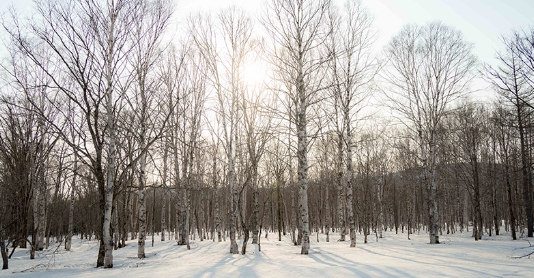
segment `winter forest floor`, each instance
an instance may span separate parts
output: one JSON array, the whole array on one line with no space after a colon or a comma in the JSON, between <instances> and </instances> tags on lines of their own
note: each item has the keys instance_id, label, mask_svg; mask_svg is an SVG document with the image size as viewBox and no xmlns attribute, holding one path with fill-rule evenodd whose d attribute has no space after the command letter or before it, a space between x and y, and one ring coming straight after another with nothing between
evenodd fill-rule
<instances>
[{"instance_id":1,"label":"winter forest floor","mask_svg":"<svg viewBox=\"0 0 534 278\"><path fill-rule=\"evenodd\" d=\"M36 260L29 260L29 250L17 249L9 261L9 269L0 271L0 277L198 277L395 277L534 277L534 258L514 258L534 251L529 242L523 239L513 241L508 234L490 237L486 236L476 243L469 232L440 236L441 245L428 245L428 235L423 233L411 235L411 240L407 240L407 234L397 234L388 231L381 240L376 241L376 236L371 235L367 244L363 244L363 236L357 235L357 248L349 248L349 242L337 242L338 234L331 234L331 242L325 242L325 236L320 234L318 243L316 232L311 235L311 247L309 256L300 255L300 247L292 244L289 236L285 236L280 243L277 234L270 232L267 239L263 235L261 239L262 252L257 252L249 240L247 255L229 255L229 241L218 243L210 241L191 240L191 250L187 250L185 246L177 246L174 240L162 242L156 236L154 246L151 248L151 236L147 236L146 259L137 259L137 241L130 241L126 247L113 252L114 258L114 269L95 268L98 245L97 241L74 239L72 251L68 252L61 248L54 252L55 248L36 253Z\"/></svg>"}]
</instances>

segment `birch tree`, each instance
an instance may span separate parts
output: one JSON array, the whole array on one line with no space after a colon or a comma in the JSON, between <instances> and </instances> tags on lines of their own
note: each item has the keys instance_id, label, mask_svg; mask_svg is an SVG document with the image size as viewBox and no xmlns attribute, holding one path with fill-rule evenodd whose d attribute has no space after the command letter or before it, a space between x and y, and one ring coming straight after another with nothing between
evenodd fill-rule
<instances>
[{"instance_id":1,"label":"birch tree","mask_svg":"<svg viewBox=\"0 0 534 278\"><path fill-rule=\"evenodd\" d=\"M262 23L274 42L270 55L274 69L277 73L276 80L285 86L283 93L287 94L293 105L289 116L296 125L296 131L298 139L297 151L298 167L297 166L300 223L302 231L302 247L301 254L308 254L310 246L309 210L308 205L308 144L308 110L310 106L318 102L320 92L323 87L323 79L319 74L328 58L319 54L325 42L327 30L325 23L327 19L327 13L331 4L329 0L314 1L304 0L271 0L268 4Z\"/></svg>"},{"instance_id":2,"label":"birch tree","mask_svg":"<svg viewBox=\"0 0 534 278\"><path fill-rule=\"evenodd\" d=\"M200 54L193 48L187 48L187 53L185 57L184 72L184 83L179 90L181 102L177 105L180 117L176 119L176 133L179 135L176 147L180 149L181 159L180 197L181 203L180 211L181 217L179 245L185 245L189 248L189 239L191 208L191 202L190 197L192 189L192 181L195 168L195 163L198 158L196 154L199 147L201 132L204 106L206 99L206 81L204 62Z\"/></svg>"},{"instance_id":3,"label":"birch tree","mask_svg":"<svg viewBox=\"0 0 534 278\"><path fill-rule=\"evenodd\" d=\"M227 179L230 192L230 253L235 254L239 253L236 240L237 226L237 219L239 215L239 191L237 187L236 160L237 154L236 149L240 113L239 108L239 97L243 89L242 77L245 60L251 48L252 22L250 18L246 16L244 12L233 7L219 13L215 22L210 16L204 17L200 16L191 20L189 28L196 46L204 59L209 73L209 83L216 95L216 101L217 105L216 116L220 129L227 167ZM195 21L200 23L193 23Z\"/></svg>"},{"instance_id":4,"label":"birch tree","mask_svg":"<svg viewBox=\"0 0 534 278\"><path fill-rule=\"evenodd\" d=\"M446 111L447 105L460 96L469 92L469 86L476 61L475 57L471 54L472 45L464 41L460 32L439 22L433 22L423 26L411 25L404 26L400 32L390 41L386 48L386 54L390 63L384 75L390 86L385 94L390 101L390 107L400 116L400 120L410 128L419 146L420 151L419 155L420 163L424 170L424 183L428 192L427 204L429 211L429 220L428 224L430 244L439 244L439 218L437 172L437 129Z\"/></svg>"},{"instance_id":5,"label":"birch tree","mask_svg":"<svg viewBox=\"0 0 534 278\"><path fill-rule=\"evenodd\" d=\"M247 186L253 190L253 207L252 222L250 225L252 228L253 245L258 243L259 223L259 194L258 190L259 182L259 170L261 161L266 149L266 145L271 138L272 116L263 109L262 105L262 101L267 102L267 98L263 97L257 90L261 89L257 87L252 89L252 84L244 84L248 86L249 94L242 93L241 101L241 105L243 128L245 139L246 157L247 163L246 172L247 174L244 186ZM243 243L241 255L246 254L246 246L248 238L248 229L245 224L243 228L245 232L245 237ZM278 211L280 212L281 201L279 200L279 207ZM277 184L278 186L278 193L280 188L281 182ZM279 225L279 237L281 230L280 223ZM281 215L279 215L279 224L281 221ZM280 193L278 196L281 197Z\"/></svg>"},{"instance_id":6,"label":"birch tree","mask_svg":"<svg viewBox=\"0 0 534 278\"><path fill-rule=\"evenodd\" d=\"M132 109L136 112L135 121L140 127L134 132L138 140L139 156L139 176L138 193L139 211L138 216L139 226L138 249L138 258L145 258L145 253L144 249L146 236L146 202L145 198L147 154L150 147L162 133L165 128L165 124L168 118L164 114L158 122L158 113L149 113L152 111L159 111L155 108L161 106L156 103L158 97L156 94L159 84L155 76L150 74L154 69L161 53L161 43L162 37L172 14L172 10L169 4L165 1L137 1L135 11L135 21L133 22L132 39L134 43L131 58L131 62L134 74L135 86L132 99L127 99ZM165 101L164 97L160 102Z\"/></svg>"},{"instance_id":7,"label":"birch tree","mask_svg":"<svg viewBox=\"0 0 534 278\"><path fill-rule=\"evenodd\" d=\"M100 196L100 244L96 266L113 267L113 242L110 232L111 215L114 191L116 148L116 126L117 100L127 88L121 83L125 67L125 58L129 51L128 46L129 28L132 18L131 8L132 0L112 0L105 3L97 0L88 1L44 2L36 1L37 9L37 16L25 25L15 24L15 27L4 26L15 46L33 63L44 71L59 95L72 101L81 112L80 122L68 122L85 141L80 145L75 144L63 131L62 127L48 120L64 141L74 148L82 158L81 162L90 168L96 180ZM49 55L43 56L35 52L34 42L50 51ZM53 63L55 71L48 70L45 66L49 60Z\"/></svg>"},{"instance_id":8,"label":"birch tree","mask_svg":"<svg viewBox=\"0 0 534 278\"><path fill-rule=\"evenodd\" d=\"M178 135L177 124L180 118L184 116L180 110L180 108L177 104L181 102L186 95L181 92L185 82L185 58L187 54L187 47L179 47L170 46L160 61L161 65L158 68L159 72L158 76L161 81L160 88L165 94L165 102L161 103L161 109L167 111L169 117L169 128L165 130L163 138L163 167L162 180L165 193L167 186L167 181L174 185L174 188L168 188L169 191L175 193L170 196L177 196L179 189L179 174L178 151ZM175 203L176 211L176 221L178 218L178 202ZM175 230L178 231L178 220L176 224ZM169 230L172 230L170 221L169 224ZM175 238L178 239L178 233L175 233ZM166 218L162 217L162 222ZM169 207L169 215L171 210ZM169 205L173 204L170 201Z\"/></svg>"},{"instance_id":9,"label":"birch tree","mask_svg":"<svg viewBox=\"0 0 534 278\"><path fill-rule=\"evenodd\" d=\"M346 200L346 208L348 216L350 231L351 247L355 247L355 224L354 213L352 208L354 175L352 154L353 142L353 125L371 92L372 82L378 70L378 62L372 56L372 45L375 40L375 35L372 25L372 19L359 1L347 1L340 12L333 8L329 16L329 24L331 29L328 42L328 48L332 56L329 67L332 80L331 93L335 111L333 115L338 137L338 175L337 179L338 187L338 211L341 229L340 240L344 242L345 232L343 200ZM346 183L346 195L343 189L343 178ZM347 170L342 169L344 163Z\"/></svg>"}]
</instances>

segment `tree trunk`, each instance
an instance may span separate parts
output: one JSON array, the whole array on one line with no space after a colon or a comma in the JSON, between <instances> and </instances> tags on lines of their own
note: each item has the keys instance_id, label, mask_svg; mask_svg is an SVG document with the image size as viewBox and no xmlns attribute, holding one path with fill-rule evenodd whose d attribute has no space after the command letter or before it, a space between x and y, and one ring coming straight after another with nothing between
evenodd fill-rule
<instances>
[{"instance_id":1,"label":"tree trunk","mask_svg":"<svg viewBox=\"0 0 534 278\"><path fill-rule=\"evenodd\" d=\"M189 248L189 229L190 225L189 200L189 190L185 187L189 186L184 184L184 188L180 189L180 197L181 201L180 210L180 218L181 222L179 226L179 240L178 245L185 245ZM187 184L187 177L186 182Z\"/></svg>"},{"instance_id":2,"label":"tree trunk","mask_svg":"<svg viewBox=\"0 0 534 278\"><path fill-rule=\"evenodd\" d=\"M517 116L519 133L520 137L521 157L522 166L523 188L523 195L525 204L525 208L527 220L527 237L533 237L533 229L534 221L533 223L532 204L532 180L530 172L530 166L528 156L527 144L526 140L524 124L523 119L522 104L519 103L523 100L518 99L516 104L517 108Z\"/></svg>"},{"instance_id":3,"label":"tree trunk","mask_svg":"<svg viewBox=\"0 0 534 278\"><path fill-rule=\"evenodd\" d=\"M340 232L340 237L339 241L345 241L346 229L345 217L344 212L345 211L344 204L345 195L344 192L344 188L342 180L343 176L343 172L342 168L343 162L343 138L342 131L338 131L338 138L337 147L338 145L337 171L336 182L338 189L338 217Z\"/></svg>"},{"instance_id":4,"label":"tree trunk","mask_svg":"<svg viewBox=\"0 0 534 278\"><path fill-rule=\"evenodd\" d=\"M497 190L497 186L496 182L493 182L492 195L493 218L493 222L496 236L500 235L500 223L498 207ZM493 170L494 171L496 171L495 166Z\"/></svg>"},{"instance_id":5,"label":"tree trunk","mask_svg":"<svg viewBox=\"0 0 534 278\"><path fill-rule=\"evenodd\" d=\"M0 239L0 251L3 263L2 270L8 269L8 261L7 250L4 239L1 236Z\"/></svg>"},{"instance_id":6,"label":"tree trunk","mask_svg":"<svg viewBox=\"0 0 534 278\"><path fill-rule=\"evenodd\" d=\"M259 230L258 231L259 215L259 209L260 211L259 203L259 199L258 195L259 195L257 184L254 189L253 196L253 205L254 207L252 225L253 229L252 234L252 244L258 244L258 240L259 234L258 236Z\"/></svg>"},{"instance_id":7,"label":"tree trunk","mask_svg":"<svg viewBox=\"0 0 534 278\"><path fill-rule=\"evenodd\" d=\"M106 105L108 117L107 121L107 125L109 129L109 150L107 177L105 192L104 220L102 224L103 230L103 238L100 240L104 243L105 249L104 268L113 268L113 239L110 233L112 211L114 192L115 167L116 151L115 141L116 139L116 126L115 122L112 80L111 81L112 73L111 62L113 55L113 49L110 49L107 59L108 63L107 67L107 83L108 85L106 94L107 100L107 105ZM110 46L114 43L113 33L111 33L108 42Z\"/></svg>"},{"instance_id":8,"label":"tree trunk","mask_svg":"<svg viewBox=\"0 0 534 278\"><path fill-rule=\"evenodd\" d=\"M247 243L249 239L249 231L246 225L244 225L243 228L244 236L242 248L241 254L244 255L246 254L246 251Z\"/></svg>"},{"instance_id":9,"label":"tree trunk","mask_svg":"<svg viewBox=\"0 0 534 278\"><path fill-rule=\"evenodd\" d=\"M160 239L161 241L165 241L165 235L167 228L166 228L167 204L166 192L166 188L164 187L162 195L162 202L161 221L161 235Z\"/></svg>"},{"instance_id":10,"label":"tree trunk","mask_svg":"<svg viewBox=\"0 0 534 278\"><path fill-rule=\"evenodd\" d=\"M151 224L151 247L154 247L155 229L155 217L156 199L156 188L154 188L153 191L153 200L152 205Z\"/></svg>"},{"instance_id":11,"label":"tree trunk","mask_svg":"<svg viewBox=\"0 0 534 278\"><path fill-rule=\"evenodd\" d=\"M236 241L236 237L237 229L236 224L239 211L238 212L239 201L238 195L238 191L236 187L236 179L234 158L233 153L233 144L230 139L228 154L228 162L229 160L228 169L229 187L231 196L230 197L230 230L230 253L235 254L239 254L238 246Z\"/></svg>"},{"instance_id":12,"label":"tree trunk","mask_svg":"<svg viewBox=\"0 0 534 278\"><path fill-rule=\"evenodd\" d=\"M77 163L77 158L76 154L74 158L73 175L72 182L70 190L69 211L68 234L65 243L65 247L66 251L70 251L71 249L73 233L74 221L74 201L75 196L74 191L76 186L77 170L78 172Z\"/></svg>"},{"instance_id":13,"label":"tree trunk","mask_svg":"<svg viewBox=\"0 0 534 278\"><path fill-rule=\"evenodd\" d=\"M474 193L473 197L474 213L475 221L473 229L474 236L477 241L482 238L483 231L483 227L480 197L480 185L478 169L478 162L476 156L476 151L473 155L473 177L474 181L473 188Z\"/></svg>"},{"instance_id":14,"label":"tree trunk","mask_svg":"<svg viewBox=\"0 0 534 278\"><path fill-rule=\"evenodd\" d=\"M103 232L103 237L100 241L104 243L105 250L104 265L105 268L113 268L113 248L114 244L113 239L110 232L112 209L113 204L114 186L115 158L115 128L113 123L110 128L109 151L110 155L109 160L109 165L107 177L107 182L105 196L105 203L104 218L102 226Z\"/></svg>"},{"instance_id":15,"label":"tree trunk","mask_svg":"<svg viewBox=\"0 0 534 278\"><path fill-rule=\"evenodd\" d=\"M204 235L203 231L202 226L204 222L203 218L204 214L204 198L205 194L202 192L200 192L200 200L197 201L197 205L198 209L196 210L195 211L196 224L199 237L200 241L204 241Z\"/></svg>"},{"instance_id":16,"label":"tree trunk","mask_svg":"<svg viewBox=\"0 0 534 278\"><path fill-rule=\"evenodd\" d=\"M167 223L166 224L167 197L166 199L167 191L168 159L167 160L169 144L166 137L165 137L163 161L163 168L162 185L163 189L162 194L162 202L161 223L161 241L165 241L165 233L167 229L166 225Z\"/></svg>"},{"instance_id":17,"label":"tree trunk","mask_svg":"<svg viewBox=\"0 0 534 278\"><path fill-rule=\"evenodd\" d=\"M45 166L44 157L38 158L39 162L38 170L38 191L37 200L38 210L37 231L36 250L41 251L44 249L44 240L46 232L46 223L45 202L46 188L45 173L44 164ZM43 156L41 147L38 147L39 151L39 156ZM42 141L39 145L43 144ZM44 134L41 135L44 136Z\"/></svg>"},{"instance_id":18,"label":"tree trunk","mask_svg":"<svg viewBox=\"0 0 534 278\"><path fill-rule=\"evenodd\" d=\"M436 172L435 168L436 154L436 147L433 134L430 135L429 144L429 150L428 157L424 147L424 143L422 135L422 131L419 131L419 137L421 141L422 157L423 164L424 170L424 180L426 184L428 192L429 226L428 224L429 237L430 239L430 244L439 244L439 217L438 212L437 191Z\"/></svg>"},{"instance_id":19,"label":"tree trunk","mask_svg":"<svg viewBox=\"0 0 534 278\"><path fill-rule=\"evenodd\" d=\"M306 108L307 104L304 95L305 94L303 77L301 73L298 78L300 101L297 124L298 142L297 155L298 163L298 167L297 171L298 175L299 201L300 221L300 225L302 232L302 245L301 254L309 254L310 242L309 236L310 232L309 225L308 202L308 185L307 174L308 170L307 151L307 127Z\"/></svg>"},{"instance_id":20,"label":"tree trunk","mask_svg":"<svg viewBox=\"0 0 534 278\"><path fill-rule=\"evenodd\" d=\"M356 239L355 222L353 208L353 176L352 153L352 130L350 124L350 117L349 113L350 111L347 106L344 112L344 117L346 133L346 147L347 155L346 153L347 181L347 209L349 218L350 240L350 247L356 247ZM378 199L381 200L381 198Z\"/></svg>"},{"instance_id":21,"label":"tree trunk","mask_svg":"<svg viewBox=\"0 0 534 278\"><path fill-rule=\"evenodd\" d=\"M215 227L217 234L217 240L218 242L222 242L221 219L220 216L220 208L219 199L220 197L219 190L216 186L215 188Z\"/></svg>"},{"instance_id":22,"label":"tree trunk","mask_svg":"<svg viewBox=\"0 0 534 278\"><path fill-rule=\"evenodd\" d=\"M145 252L145 243L147 227L146 228L147 223L146 200L146 193L145 186L146 180L145 176L146 160L146 154L143 150L140 158L139 180L138 197L138 223L139 227L138 243L138 248L137 255L140 259L146 257ZM145 136L141 135L141 149L144 150L144 137Z\"/></svg>"},{"instance_id":23,"label":"tree trunk","mask_svg":"<svg viewBox=\"0 0 534 278\"><path fill-rule=\"evenodd\" d=\"M509 224L510 222L511 235L513 240L517 240L516 231L516 220L514 210L514 206L512 192L512 185L510 179L509 172L510 174L508 154L506 148L504 151L505 158L504 165L504 169L505 173L504 173L506 185L507 193L507 197L510 219ZM506 142L504 140L501 143L505 144Z\"/></svg>"},{"instance_id":24,"label":"tree trunk","mask_svg":"<svg viewBox=\"0 0 534 278\"><path fill-rule=\"evenodd\" d=\"M237 208L237 191L234 187L231 191L231 200L230 204L231 208L230 214L230 253L235 254L239 254L238 247L236 240L236 236L237 230L236 225L238 209Z\"/></svg>"},{"instance_id":25,"label":"tree trunk","mask_svg":"<svg viewBox=\"0 0 534 278\"><path fill-rule=\"evenodd\" d=\"M326 242L330 242L330 229L331 225L330 208L329 190L329 186L327 184L325 187L325 228Z\"/></svg>"},{"instance_id":26,"label":"tree trunk","mask_svg":"<svg viewBox=\"0 0 534 278\"><path fill-rule=\"evenodd\" d=\"M281 241L282 233L282 220L281 201L282 197L280 188L281 186L281 181L277 181L276 189L277 191L277 222L278 236L278 240Z\"/></svg>"},{"instance_id":27,"label":"tree trunk","mask_svg":"<svg viewBox=\"0 0 534 278\"><path fill-rule=\"evenodd\" d=\"M112 212L114 183L115 161L115 135L114 126L109 131L114 135L110 135L110 141L109 145L110 150L109 167L108 171L106 191L105 196L105 204L104 219L102 227L103 227L103 238L100 240L104 243L105 251L104 264L104 268L113 268L113 245L114 247L113 239L110 233L111 219Z\"/></svg>"}]
</instances>

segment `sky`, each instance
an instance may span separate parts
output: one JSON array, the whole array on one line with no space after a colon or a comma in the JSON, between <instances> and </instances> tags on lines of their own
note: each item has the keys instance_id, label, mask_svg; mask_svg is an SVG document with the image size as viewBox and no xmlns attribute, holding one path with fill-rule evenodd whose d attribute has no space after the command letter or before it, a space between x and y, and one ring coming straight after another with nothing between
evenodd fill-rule
<instances>
[{"instance_id":1,"label":"sky","mask_svg":"<svg viewBox=\"0 0 534 278\"><path fill-rule=\"evenodd\" d=\"M478 57L479 61L484 63L495 64L495 54L502 46L500 37L510 35L513 30L524 30L534 26L534 0L361 0L364 5L374 17L375 28L377 28L379 36L376 43L377 53L405 24L417 24L422 25L431 21L438 20L461 31L464 36L465 40L474 44L473 53ZM217 10L233 5L239 6L253 14L260 15L265 0L176 0L176 20L178 27L172 36L179 35L180 31L179 23L184 21L188 14L200 11ZM0 0L0 16L12 5L22 14L29 12L33 4L33 0ZM333 0L341 7L345 0Z\"/></svg>"},{"instance_id":2,"label":"sky","mask_svg":"<svg viewBox=\"0 0 534 278\"><path fill-rule=\"evenodd\" d=\"M391 37L397 33L404 24L414 23L423 24L435 20L441 20L444 24L455 27L463 33L466 40L474 43L474 52L481 61L491 63L496 50L500 48L500 37L511 33L513 29L519 30L534 26L534 0L529 0L361 0L375 18L375 25L379 32L379 39L376 47L381 47L388 42ZM176 0L177 13L179 17L195 11L217 9L232 5L239 6L254 13L261 11L264 0ZM29 11L33 5L33 0L1 0L0 5L0 12L5 12L9 6L14 5L21 12ZM342 4L345 0L334 0L338 5Z\"/></svg>"},{"instance_id":3,"label":"sky","mask_svg":"<svg viewBox=\"0 0 534 278\"><path fill-rule=\"evenodd\" d=\"M478 56L481 61L491 63L495 55L495 51L501 48L501 36L510 34L514 29L519 30L534 27L534 21L532 17L534 13L534 1L530 0L363 0L364 5L375 15L375 22L381 33L380 41L384 44L399 31L404 24L415 23L420 25L435 20L440 20L445 24L454 27L462 32L466 41L474 43L473 53Z\"/></svg>"},{"instance_id":4,"label":"sky","mask_svg":"<svg viewBox=\"0 0 534 278\"><path fill-rule=\"evenodd\" d=\"M415 23L421 25L434 20L440 20L445 24L454 27L462 32L466 40L474 44L473 53L479 57L480 61L491 63L494 59L495 53L501 46L501 36L508 35L514 30L519 30L534 27L534 0L362 0L363 4L375 18L375 26L379 32L379 38L377 42L377 48L385 45L393 35L399 32L403 25ZM235 4L253 12L261 11L263 0L183 0L178 2L177 6L187 13L188 10L205 10L216 9ZM340 7L345 0L334 0Z\"/></svg>"}]
</instances>

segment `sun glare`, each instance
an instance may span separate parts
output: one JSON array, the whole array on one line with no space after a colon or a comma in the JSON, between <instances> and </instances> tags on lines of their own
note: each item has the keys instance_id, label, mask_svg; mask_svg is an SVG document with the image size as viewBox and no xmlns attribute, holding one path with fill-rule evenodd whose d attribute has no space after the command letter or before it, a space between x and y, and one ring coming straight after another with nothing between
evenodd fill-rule
<instances>
[{"instance_id":1,"label":"sun glare","mask_svg":"<svg viewBox=\"0 0 534 278\"><path fill-rule=\"evenodd\" d=\"M267 64L259 60L248 60L244 65L242 74L245 85L250 88L254 87L258 87L262 85L267 79L268 73L268 69Z\"/></svg>"}]
</instances>

